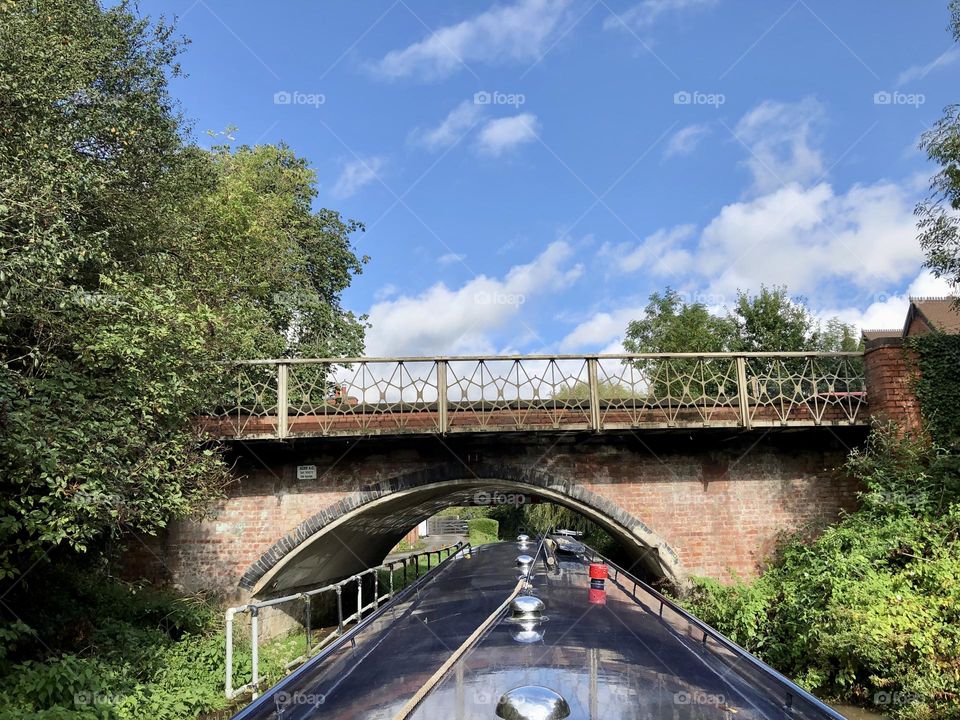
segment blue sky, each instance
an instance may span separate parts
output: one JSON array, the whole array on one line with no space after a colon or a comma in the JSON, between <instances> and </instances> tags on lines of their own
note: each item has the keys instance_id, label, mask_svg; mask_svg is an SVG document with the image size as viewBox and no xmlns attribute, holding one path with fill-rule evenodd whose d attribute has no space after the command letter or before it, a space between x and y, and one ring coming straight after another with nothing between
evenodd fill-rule
<instances>
[{"instance_id":1,"label":"blue sky","mask_svg":"<svg viewBox=\"0 0 960 720\"><path fill-rule=\"evenodd\" d=\"M181 61L189 76L172 85L199 143L210 144L205 132L235 125L237 143L286 142L316 170L320 187L317 202L368 224L356 248L373 259L344 297L349 309L370 315L369 355L617 351L627 322L640 314L650 292L668 286L718 309L744 290L777 283L807 297L814 310L872 328L901 325L908 295L942 294L950 289L923 270L911 209L924 194L932 168L916 146L919 137L957 96L960 51L947 32L946 0L833 2L822 0L517 0L437 3L424 0L274 3L215 0L141 1L143 13L176 17L179 30L193 41Z\"/></svg>"}]
</instances>

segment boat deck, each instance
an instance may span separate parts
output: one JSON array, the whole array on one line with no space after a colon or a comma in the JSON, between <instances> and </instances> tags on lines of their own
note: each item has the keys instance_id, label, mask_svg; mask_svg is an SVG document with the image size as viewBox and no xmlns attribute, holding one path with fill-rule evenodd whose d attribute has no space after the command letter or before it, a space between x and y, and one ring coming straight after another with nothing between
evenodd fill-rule
<instances>
[{"instance_id":1,"label":"boat deck","mask_svg":"<svg viewBox=\"0 0 960 720\"><path fill-rule=\"evenodd\" d=\"M540 551L530 571L531 593L543 601L545 620L534 626L515 623L506 610L428 692L409 716L418 720L496 718L496 706L503 694L522 685L548 686L569 704L570 718L702 720L769 720L840 717L730 644L721 643L646 587L619 573L606 581L606 604L588 603L588 561L582 557L559 555L551 568ZM518 582L518 544L507 542L484 546L444 564L237 715L237 720L304 720L308 718L392 719L452 654L509 595Z\"/></svg>"}]
</instances>

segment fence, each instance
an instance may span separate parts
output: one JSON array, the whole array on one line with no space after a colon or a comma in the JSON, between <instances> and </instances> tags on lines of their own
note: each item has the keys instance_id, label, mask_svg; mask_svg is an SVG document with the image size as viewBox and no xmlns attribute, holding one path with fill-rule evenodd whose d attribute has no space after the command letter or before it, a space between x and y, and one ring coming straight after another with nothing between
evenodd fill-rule
<instances>
[{"instance_id":1,"label":"fence","mask_svg":"<svg viewBox=\"0 0 960 720\"><path fill-rule=\"evenodd\" d=\"M866 388L862 353L672 353L591 356L515 356L493 357L301 359L247 361L226 369L222 403L204 420L208 429L224 437L275 438L307 436L550 430L602 430L686 427L733 427L866 424Z\"/></svg>"},{"instance_id":2,"label":"fence","mask_svg":"<svg viewBox=\"0 0 960 720\"><path fill-rule=\"evenodd\" d=\"M427 572L470 549L470 544L461 542L452 546L418 553L371 568L334 583L294 594L226 609L226 656L225 695L230 700L248 691L256 698L263 679L260 675L261 650L265 638L273 638L272 643L280 654L290 645L284 641L296 638L298 625L303 629L303 651L296 657L283 663L283 670L288 671L305 662L334 639L343 635L349 625L362 622L366 614L374 611L420 577L424 558ZM246 615L249 619L250 665L250 681L234 689L235 622L238 615ZM335 602L337 624L331 628L313 627L321 611L330 610ZM273 631L265 627L265 622L275 624Z\"/></svg>"}]
</instances>

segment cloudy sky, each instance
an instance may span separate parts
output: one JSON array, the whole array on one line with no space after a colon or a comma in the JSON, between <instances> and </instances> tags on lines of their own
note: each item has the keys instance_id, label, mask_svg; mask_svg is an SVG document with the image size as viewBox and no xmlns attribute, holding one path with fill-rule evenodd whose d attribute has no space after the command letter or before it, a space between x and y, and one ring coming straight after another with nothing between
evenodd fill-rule
<instances>
[{"instance_id":1,"label":"cloudy sky","mask_svg":"<svg viewBox=\"0 0 960 720\"><path fill-rule=\"evenodd\" d=\"M180 31L193 41L181 62L189 75L172 86L201 143L207 131L235 125L237 143L285 142L314 166L320 186L318 202L368 224L356 247L373 260L344 298L349 308L369 315L368 355L617 351L626 323L641 313L649 294L668 285L713 307L731 302L738 290L783 283L818 311L872 328L901 326L908 295L942 294L949 288L923 271L912 212L933 171L916 144L948 103L959 101L960 50L948 36L946 0L834 2L830 0L507 0L497 3L369 0L362 2L271 3L218 0L149 0L139 4L144 13L175 15Z\"/></svg>"}]
</instances>

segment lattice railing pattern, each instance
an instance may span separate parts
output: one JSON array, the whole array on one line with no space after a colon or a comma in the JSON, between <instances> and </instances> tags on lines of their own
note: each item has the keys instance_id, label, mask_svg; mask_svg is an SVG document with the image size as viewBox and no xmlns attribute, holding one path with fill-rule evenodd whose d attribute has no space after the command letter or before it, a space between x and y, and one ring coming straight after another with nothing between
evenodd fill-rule
<instances>
[{"instance_id":1,"label":"lattice railing pattern","mask_svg":"<svg viewBox=\"0 0 960 720\"><path fill-rule=\"evenodd\" d=\"M221 404L206 420L212 431L225 437L278 438L299 436L552 430L803 425L866 425L866 389L862 353L718 353L696 354L673 353L645 355L310 359L252 361L236 365Z\"/></svg>"}]
</instances>

